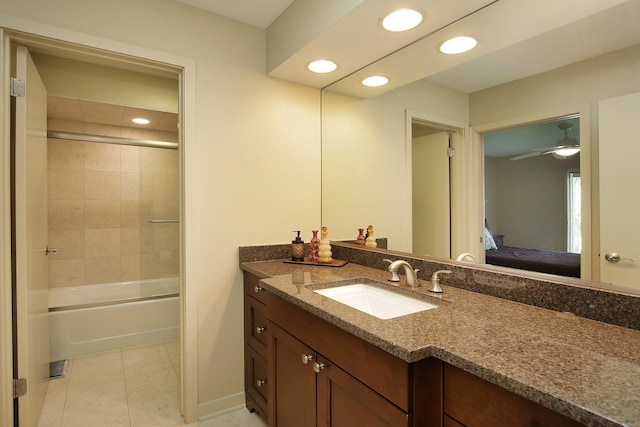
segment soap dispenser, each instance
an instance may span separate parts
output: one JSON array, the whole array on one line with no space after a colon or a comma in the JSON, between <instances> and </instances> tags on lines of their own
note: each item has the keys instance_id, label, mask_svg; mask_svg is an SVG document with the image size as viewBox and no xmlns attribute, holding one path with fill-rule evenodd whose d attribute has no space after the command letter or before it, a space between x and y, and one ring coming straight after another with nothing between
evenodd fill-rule
<instances>
[{"instance_id":1,"label":"soap dispenser","mask_svg":"<svg viewBox=\"0 0 640 427\"><path fill-rule=\"evenodd\" d=\"M292 241L292 261L300 262L304 261L304 243L300 236L300 231L292 231L297 234L296 239Z\"/></svg>"}]
</instances>

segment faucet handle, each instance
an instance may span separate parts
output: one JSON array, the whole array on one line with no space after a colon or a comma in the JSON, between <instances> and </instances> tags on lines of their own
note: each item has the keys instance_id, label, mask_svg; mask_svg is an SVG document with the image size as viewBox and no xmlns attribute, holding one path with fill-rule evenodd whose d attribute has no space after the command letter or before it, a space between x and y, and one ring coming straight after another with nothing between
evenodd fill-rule
<instances>
[{"instance_id":1,"label":"faucet handle","mask_svg":"<svg viewBox=\"0 0 640 427\"><path fill-rule=\"evenodd\" d=\"M430 290L431 292L438 293L442 293L443 291L440 285L440 279L437 275L441 273L446 274L452 274L452 271L448 270L439 270L434 273L433 273L431 281L432 281L432 286Z\"/></svg>"},{"instance_id":2,"label":"faucet handle","mask_svg":"<svg viewBox=\"0 0 640 427\"><path fill-rule=\"evenodd\" d=\"M400 280L397 270L393 270L391 269L391 265L393 262L392 260L388 259L383 259L384 262L388 262L390 264L388 268L389 272L391 273L391 277L387 280L394 282L399 282Z\"/></svg>"}]
</instances>

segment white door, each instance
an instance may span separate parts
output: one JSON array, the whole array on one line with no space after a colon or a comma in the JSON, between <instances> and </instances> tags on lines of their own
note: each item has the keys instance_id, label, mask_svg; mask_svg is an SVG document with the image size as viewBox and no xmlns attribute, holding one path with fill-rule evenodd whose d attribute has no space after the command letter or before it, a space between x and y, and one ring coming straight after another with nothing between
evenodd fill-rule
<instances>
[{"instance_id":1,"label":"white door","mask_svg":"<svg viewBox=\"0 0 640 427\"><path fill-rule=\"evenodd\" d=\"M15 220L16 258L16 310L17 356L18 376L28 380L28 393L18 400L19 427L36 426L48 384L49 372L48 278L48 266L46 252L48 231L47 226L47 159L46 116L47 96L45 88L26 47L18 46L15 59L16 77L25 82L26 96L15 97Z\"/></svg>"},{"instance_id":2,"label":"white door","mask_svg":"<svg viewBox=\"0 0 640 427\"><path fill-rule=\"evenodd\" d=\"M637 121L640 116L640 93L600 101L599 109L600 226L600 281L640 289L640 227L638 223L640 216L640 199L638 187L640 183L640 128ZM616 253L622 259L617 262L606 261L605 254Z\"/></svg>"},{"instance_id":3,"label":"white door","mask_svg":"<svg viewBox=\"0 0 640 427\"><path fill-rule=\"evenodd\" d=\"M441 132L436 134L418 137L412 140L412 230L413 252L422 255L428 255L450 259L450 179L448 150L449 146L449 133Z\"/></svg>"}]
</instances>

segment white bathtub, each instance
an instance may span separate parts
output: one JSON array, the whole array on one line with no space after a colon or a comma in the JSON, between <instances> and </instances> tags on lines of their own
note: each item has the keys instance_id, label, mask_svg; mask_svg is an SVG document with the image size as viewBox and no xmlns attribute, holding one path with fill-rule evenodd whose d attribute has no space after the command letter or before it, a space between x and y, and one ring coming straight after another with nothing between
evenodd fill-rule
<instances>
[{"instance_id":1,"label":"white bathtub","mask_svg":"<svg viewBox=\"0 0 640 427\"><path fill-rule=\"evenodd\" d=\"M55 361L89 353L178 337L179 333L179 281L176 277L138 282L129 282L73 287L51 288L49 292L50 360Z\"/></svg>"}]
</instances>

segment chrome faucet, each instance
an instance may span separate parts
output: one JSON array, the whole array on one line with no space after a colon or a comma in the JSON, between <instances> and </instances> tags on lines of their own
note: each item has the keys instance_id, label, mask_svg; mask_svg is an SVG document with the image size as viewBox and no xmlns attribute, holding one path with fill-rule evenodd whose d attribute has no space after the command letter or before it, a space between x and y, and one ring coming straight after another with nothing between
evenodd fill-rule
<instances>
[{"instance_id":1,"label":"chrome faucet","mask_svg":"<svg viewBox=\"0 0 640 427\"><path fill-rule=\"evenodd\" d=\"M414 288L420 286L420 282L417 276L418 269L414 270L408 262L403 260L399 260L393 261L387 259L383 260L390 263L388 270L391 274L390 281L399 282L400 280L398 276L398 270L401 266L404 268L407 279L407 283L409 287Z\"/></svg>"},{"instance_id":2,"label":"chrome faucet","mask_svg":"<svg viewBox=\"0 0 640 427\"><path fill-rule=\"evenodd\" d=\"M452 271L448 270L439 270L434 273L433 273L431 281L432 283L432 287L428 290L431 292L438 293L442 293L443 291L440 285L440 279L437 274L452 274Z\"/></svg>"},{"instance_id":3,"label":"chrome faucet","mask_svg":"<svg viewBox=\"0 0 640 427\"><path fill-rule=\"evenodd\" d=\"M462 253L455 259L458 261L475 261L476 258L475 257L473 254L465 252L466 253Z\"/></svg>"}]
</instances>

